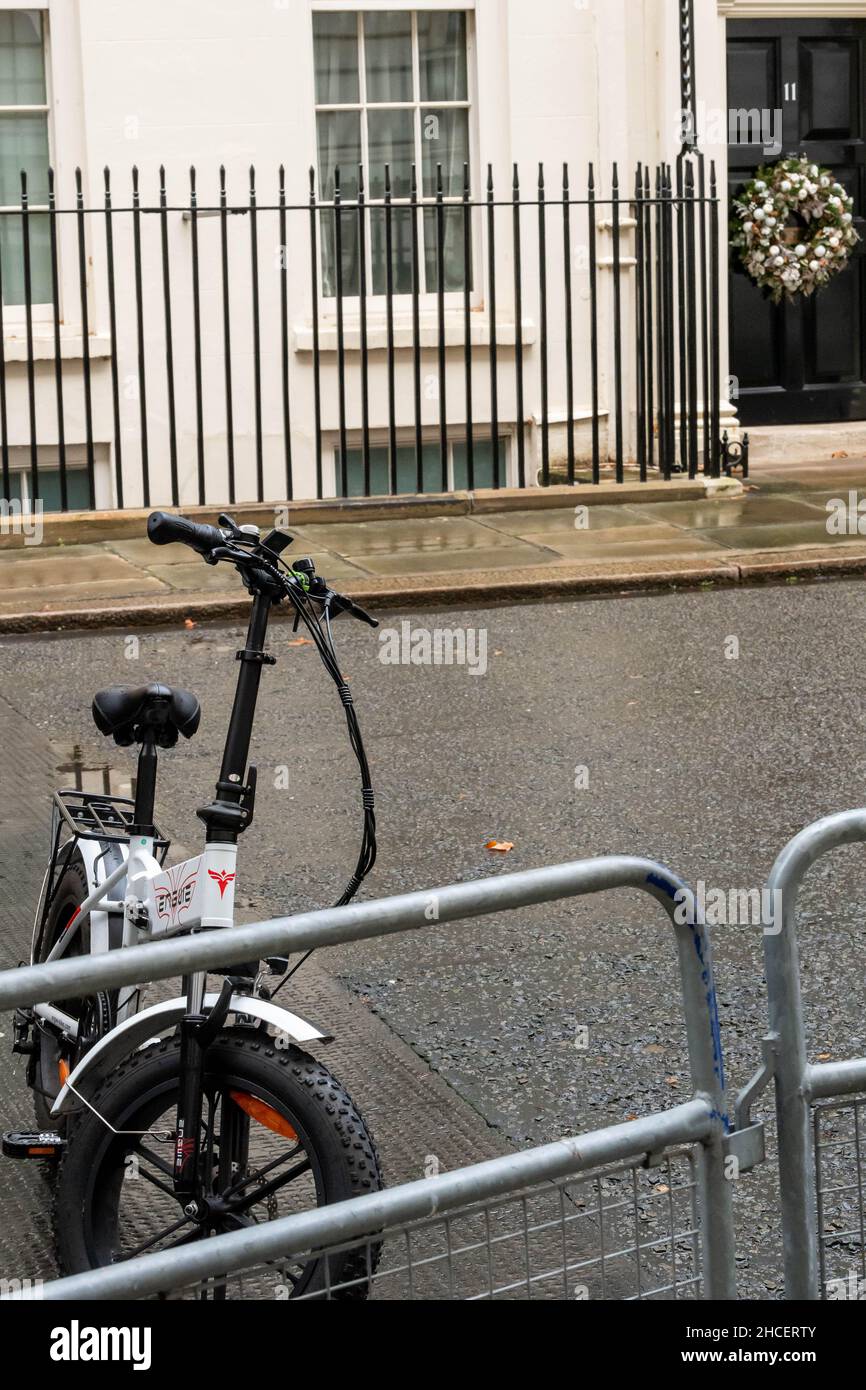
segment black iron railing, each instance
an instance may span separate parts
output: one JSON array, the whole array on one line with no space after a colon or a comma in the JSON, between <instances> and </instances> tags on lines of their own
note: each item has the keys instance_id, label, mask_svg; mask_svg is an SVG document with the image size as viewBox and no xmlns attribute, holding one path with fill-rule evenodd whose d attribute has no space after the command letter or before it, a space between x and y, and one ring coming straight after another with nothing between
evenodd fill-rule
<instances>
[{"instance_id":1,"label":"black iron railing","mask_svg":"<svg viewBox=\"0 0 866 1390\"><path fill-rule=\"evenodd\" d=\"M335 179L332 199L321 199L311 170L308 199L290 201L282 168L271 201L262 198L252 169L242 201L229 200L224 169L206 197L193 170L181 201L170 199L161 169L156 202L144 202L138 170L120 199L106 170L102 206L86 205L79 171L72 202L60 206L50 171L45 198L33 201L22 173L20 207L0 211L0 337L0 461L4 499L42 500L53 509L235 503L527 485L719 473L732 462L720 430L720 208L715 172L699 154L685 154L674 167L638 168L632 185L624 188L615 165L606 190L592 171L578 196L566 165L554 190L542 165L529 193L515 168L506 198L498 196L491 168L479 196L464 167L462 193L438 171L435 197L420 194L415 170L398 180L389 168L374 174L375 199L362 169Z\"/></svg>"}]
</instances>

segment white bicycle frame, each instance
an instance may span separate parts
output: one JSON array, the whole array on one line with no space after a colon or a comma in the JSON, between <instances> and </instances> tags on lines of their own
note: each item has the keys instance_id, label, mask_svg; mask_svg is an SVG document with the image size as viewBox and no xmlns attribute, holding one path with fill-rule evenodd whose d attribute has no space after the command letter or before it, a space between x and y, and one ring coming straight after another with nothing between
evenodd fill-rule
<instances>
[{"instance_id":1,"label":"white bicycle frame","mask_svg":"<svg viewBox=\"0 0 866 1390\"><path fill-rule=\"evenodd\" d=\"M209 843L201 855L165 869L155 860L153 838L133 836L130 844L116 843L122 862L107 872L107 847L98 842L81 840L79 846L91 890L46 958L51 962L62 957L90 918L90 954L97 955L112 949L109 926L110 915L121 914L123 923L122 946L133 945L162 937L206 929L233 927L237 848L234 844ZM51 1004L35 1005L33 1013L74 1039L77 1035L77 1021ZM128 988L121 993L115 1013L119 1024L140 1010L143 989Z\"/></svg>"},{"instance_id":2,"label":"white bicycle frame","mask_svg":"<svg viewBox=\"0 0 866 1390\"><path fill-rule=\"evenodd\" d=\"M49 955L49 961L62 957L89 917L92 956L162 937L233 926L237 845L211 842L200 855L164 870L155 858L153 839L133 836L131 843L79 840L78 846L92 890ZM185 978L187 994L145 1007L146 986L127 986L119 990L115 1026L89 1049L62 1085L51 1111L57 1117L87 1101L81 1090L94 1085L131 1052L178 1025L191 1008L198 1011L215 1006L218 995L205 995L207 973L197 972ZM272 1031L279 1038L299 1045L331 1041L334 1035L258 994L232 994L229 1013ZM73 1040L78 1036L77 1020L51 1004L36 1004L32 1014ZM110 917L122 913L123 943L110 942ZM105 863L111 849L120 855L121 862L109 870Z\"/></svg>"}]
</instances>

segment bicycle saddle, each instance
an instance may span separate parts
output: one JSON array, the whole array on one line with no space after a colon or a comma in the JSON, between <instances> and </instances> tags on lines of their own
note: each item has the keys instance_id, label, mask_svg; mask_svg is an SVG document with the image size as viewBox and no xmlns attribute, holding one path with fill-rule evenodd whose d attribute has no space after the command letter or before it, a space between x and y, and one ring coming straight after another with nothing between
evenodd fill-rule
<instances>
[{"instance_id":1,"label":"bicycle saddle","mask_svg":"<svg viewBox=\"0 0 866 1390\"><path fill-rule=\"evenodd\" d=\"M98 693L93 700L92 711L97 728L104 736L112 736L117 744L123 747L142 742L150 735L160 748L171 748L177 743L180 733L189 740L199 728L201 709L198 699L190 692L157 684L135 688L115 686Z\"/></svg>"}]
</instances>

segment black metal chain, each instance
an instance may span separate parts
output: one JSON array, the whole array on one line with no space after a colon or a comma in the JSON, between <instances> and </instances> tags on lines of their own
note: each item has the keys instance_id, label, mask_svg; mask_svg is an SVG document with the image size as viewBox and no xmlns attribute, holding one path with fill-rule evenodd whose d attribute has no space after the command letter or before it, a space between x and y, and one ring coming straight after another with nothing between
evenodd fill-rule
<instances>
[{"instance_id":1,"label":"black metal chain","mask_svg":"<svg viewBox=\"0 0 866 1390\"><path fill-rule=\"evenodd\" d=\"M681 79L682 147L683 152L699 150L699 141L697 127L697 112L695 94L695 72L696 50L693 0L680 0L680 55Z\"/></svg>"}]
</instances>

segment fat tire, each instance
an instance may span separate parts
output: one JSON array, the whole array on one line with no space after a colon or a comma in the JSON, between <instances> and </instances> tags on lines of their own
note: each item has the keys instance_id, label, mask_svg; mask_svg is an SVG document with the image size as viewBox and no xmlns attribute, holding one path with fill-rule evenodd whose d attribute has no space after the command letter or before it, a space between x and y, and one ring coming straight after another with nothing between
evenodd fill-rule
<instances>
[{"instance_id":1,"label":"fat tire","mask_svg":"<svg viewBox=\"0 0 866 1390\"><path fill-rule=\"evenodd\" d=\"M380 1190L382 1186L377 1150L372 1136L346 1090L324 1065L296 1047L277 1048L272 1038L252 1030L234 1029L220 1034L208 1048L206 1070L209 1077L227 1070L259 1084L283 1101L307 1133L319 1166L327 1205ZM91 1176L106 1132L100 1119L89 1111L74 1118L59 1169L55 1193L54 1226L60 1272L72 1275L94 1268L86 1234L85 1208ZM131 1055L105 1079L89 1101L109 1122L179 1075L180 1039L174 1035ZM331 1293L332 1300L361 1302L368 1297L367 1275L377 1267L381 1246L376 1243L368 1257L366 1247L330 1258L329 1281L331 1286L358 1281L357 1286ZM305 1294L324 1292L327 1287L324 1270L316 1269L301 1291Z\"/></svg>"}]
</instances>

